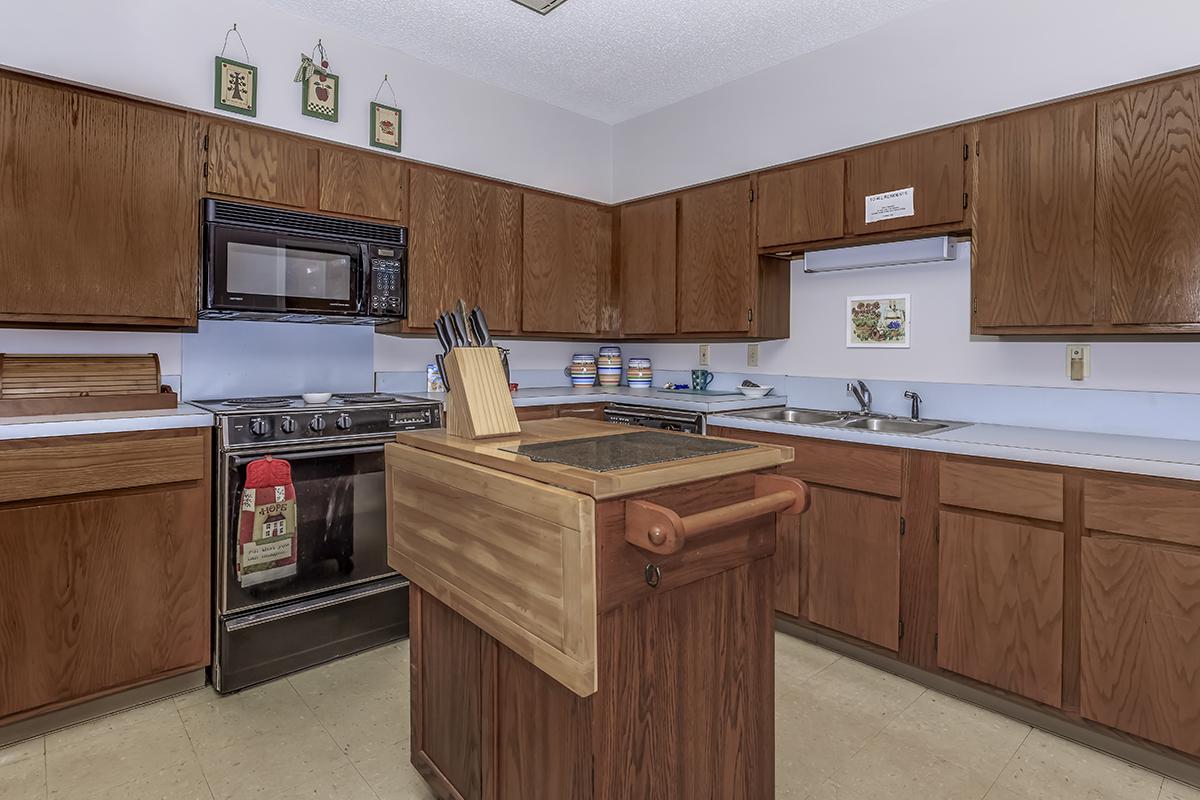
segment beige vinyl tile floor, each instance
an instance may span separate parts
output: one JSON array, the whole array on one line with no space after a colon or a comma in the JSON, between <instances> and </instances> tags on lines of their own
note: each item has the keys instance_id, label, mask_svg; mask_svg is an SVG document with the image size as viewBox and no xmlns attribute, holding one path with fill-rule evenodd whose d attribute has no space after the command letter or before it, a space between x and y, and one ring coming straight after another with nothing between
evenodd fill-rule
<instances>
[{"instance_id":1,"label":"beige vinyl tile floor","mask_svg":"<svg viewBox=\"0 0 1200 800\"><path fill-rule=\"evenodd\" d=\"M427 800L431 795L409 763L408 646L404 641L223 698L207 688L77 726L0 751L0 800L318 800ZM807 800L1200 800L1200 791L782 634L776 634L776 797Z\"/></svg>"}]
</instances>

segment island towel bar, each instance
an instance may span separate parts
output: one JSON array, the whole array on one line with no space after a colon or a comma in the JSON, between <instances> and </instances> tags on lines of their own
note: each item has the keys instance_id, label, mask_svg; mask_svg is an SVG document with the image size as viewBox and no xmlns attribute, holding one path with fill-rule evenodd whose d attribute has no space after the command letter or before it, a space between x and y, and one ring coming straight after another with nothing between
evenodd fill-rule
<instances>
[{"instance_id":1,"label":"island towel bar","mask_svg":"<svg viewBox=\"0 0 1200 800\"><path fill-rule=\"evenodd\" d=\"M755 475L755 498L682 517L673 510L651 502L640 500L626 501L625 540L642 549L661 555L669 555L679 552L689 540L714 530L769 514L779 513L796 514L803 513L808 507L810 500L808 486L800 480L775 474Z\"/></svg>"}]
</instances>

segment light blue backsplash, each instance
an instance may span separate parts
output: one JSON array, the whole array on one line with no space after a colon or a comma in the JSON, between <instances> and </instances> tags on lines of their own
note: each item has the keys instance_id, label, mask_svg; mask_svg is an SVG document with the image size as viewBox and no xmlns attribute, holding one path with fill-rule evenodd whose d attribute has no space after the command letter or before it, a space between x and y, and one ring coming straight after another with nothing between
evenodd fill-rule
<instances>
[{"instance_id":1,"label":"light blue backsplash","mask_svg":"<svg viewBox=\"0 0 1200 800\"><path fill-rule=\"evenodd\" d=\"M363 392L372 390L374 378L373 327L363 326L248 321L201 320L197 333L182 336L183 399L204 399L326 391Z\"/></svg>"}]
</instances>

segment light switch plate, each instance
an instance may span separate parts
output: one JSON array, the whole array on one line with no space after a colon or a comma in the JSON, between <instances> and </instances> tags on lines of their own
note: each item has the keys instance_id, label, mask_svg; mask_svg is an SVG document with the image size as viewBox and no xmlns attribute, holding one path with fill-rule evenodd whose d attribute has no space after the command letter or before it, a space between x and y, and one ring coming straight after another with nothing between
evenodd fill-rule
<instances>
[{"instance_id":1,"label":"light switch plate","mask_svg":"<svg viewBox=\"0 0 1200 800\"><path fill-rule=\"evenodd\" d=\"M759 343L751 343L747 345L747 367L759 367Z\"/></svg>"},{"instance_id":2,"label":"light switch plate","mask_svg":"<svg viewBox=\"0 0 1200 800\"><path fill-rule=\"evenodd\" d=\"M699 366L704 367L710 366L710 346L706 344L699 345Z\"/></svg>"},{"instance_id":3,"label":"light switch plate","mask_svg":"<svg viewBox=\"0 0 1200 800\"><path fill-rule=\"evenodd\" d=\"M1068 378L1074 381L1081 381L1091 376L1090 353L1090 345L1082 344L1067 345L1066 352L1066 373Z\"/></svg>"}]
</instances>

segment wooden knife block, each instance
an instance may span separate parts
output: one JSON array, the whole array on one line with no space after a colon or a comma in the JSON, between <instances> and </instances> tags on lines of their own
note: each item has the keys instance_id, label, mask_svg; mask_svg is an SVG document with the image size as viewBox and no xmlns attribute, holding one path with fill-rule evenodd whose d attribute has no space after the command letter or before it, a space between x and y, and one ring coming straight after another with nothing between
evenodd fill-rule
<instances>
[{"instance_id":1,"label":"wooden knife block","mask_svg":"<svg viewBox=\"0 0 1200 800\"><path fill-rule=\"evenodd\" d=\"M516 434L521 431L498 350L493 347L457 347L444 356L445 378L449 388L446 399L446 426L449 434L470 439L476 439Z\"/></svg>"}]
</instances>

